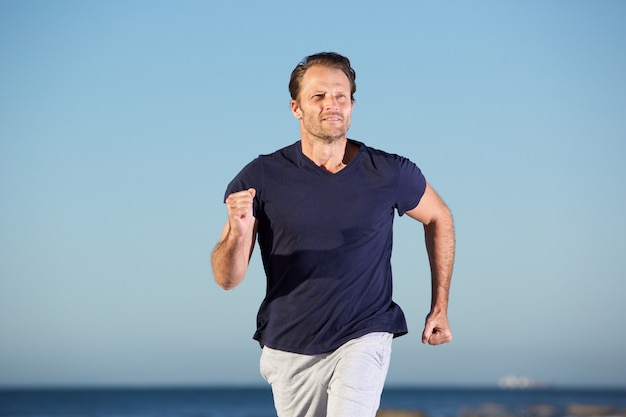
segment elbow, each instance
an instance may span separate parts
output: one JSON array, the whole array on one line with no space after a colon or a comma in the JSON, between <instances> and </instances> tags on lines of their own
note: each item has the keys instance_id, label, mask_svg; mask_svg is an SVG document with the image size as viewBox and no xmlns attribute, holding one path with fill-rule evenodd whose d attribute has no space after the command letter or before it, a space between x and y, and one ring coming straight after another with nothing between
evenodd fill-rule
<instances>
[{"instance_id":1,"label":"elbow","mask_svg":"<svg viewBox=\"0 0 626 417\"><path fill-rule=\"evenodd\" d=\"M438 215L437 216L434 220L434 222L448 226L452 226L454 222L452 214L448 206L444 204L443 204L439 211Z\"/></svg>"},{"instance_id":2,"label":"elbow","mask_svg":"<svg viewBox=\"0 0 626 417\"><path fill-rule=\"evenodd\" d=\"M453 217L451 212L447 206L443 206L438 212L429 219L423 223L426 228L434 228L432 229L441 228L452 228L454 223Z\"/></svg>"},{"instance_id":3,"label":"elbow","mask_svg":"<svg viewBox=\"0 0 626 417\"><path fill-rule=\"evenodd\" d=\"M226 291L234 289L241 281L242 280L236 280L230 279L227 277L221 277L215 276L215 281L221 289L225 290Z\"/></svg>"},{"instance_id":4,"label":"elbow","mask_svg":"<svg viewBox=\"0 0 626 417\"><path fill-rule=\"evenodd\" d=\"M222 290L228 291L234 289L236 286L236 284L228 283L222 283L218 282L218 284Z\"/></svg>"}]
</instances>

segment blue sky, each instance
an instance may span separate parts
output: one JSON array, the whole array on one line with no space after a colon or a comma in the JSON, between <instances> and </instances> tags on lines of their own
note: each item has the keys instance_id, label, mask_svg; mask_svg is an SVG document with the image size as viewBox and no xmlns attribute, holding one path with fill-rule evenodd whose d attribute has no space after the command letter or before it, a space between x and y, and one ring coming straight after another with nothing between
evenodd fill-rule
<instances>
[{"instance_id":1,"label":"blue sky","mask_svg":"<svg viewBox=\"0 0 626 417\"><path fill-rule=\"evenodd\" d=\"M451 207L456 221L458 252L449 310L454 343L439 347L421 346L420 334L429 303L429 278L421 228L408 218L397 218L393 260L396 300L405 309L411 333L395 341L388 384L492 385L509 373L559 385L626 386L626 282L626 220L626 3L619 1L449 1L348 2L106 1L0 1L0 386L147 384L263 384L258 372L259 347L251 338L265 283L257 252L245 282L229 293L220 290L211 277L209 256L227 216L221 200L226 184L247 161L298 140L297 121L290 115L287 83L291 70L304 55L329 50L348 55L357 71L357 98L350 137L414 160Z\"/></svg>"}]
</instances>

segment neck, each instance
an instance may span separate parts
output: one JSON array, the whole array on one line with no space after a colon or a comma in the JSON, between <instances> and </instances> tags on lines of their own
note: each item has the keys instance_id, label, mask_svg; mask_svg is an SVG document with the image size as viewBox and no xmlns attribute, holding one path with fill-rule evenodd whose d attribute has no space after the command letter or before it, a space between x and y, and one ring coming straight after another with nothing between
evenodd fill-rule
<instances>
[{"instance_id":1,"label":"neck","mask_svg":"<svg viewBox=\"0 0 626 417\"><path fill-rule=\"evenodd\" d=\"M317 165L331 173L335 173L346 167L349 162L353 159L357 152L358 148L344 137L333 141L324 141L320 140L316 141L301 140L302 150L303 154Z\"/></svg>"}]
</instances>

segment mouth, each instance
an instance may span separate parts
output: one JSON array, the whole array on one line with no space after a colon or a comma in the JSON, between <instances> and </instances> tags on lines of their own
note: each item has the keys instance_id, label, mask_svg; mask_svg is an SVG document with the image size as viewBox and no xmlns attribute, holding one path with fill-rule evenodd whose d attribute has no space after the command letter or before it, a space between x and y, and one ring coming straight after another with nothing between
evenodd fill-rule
<instances>
[{"instance_id":1,"label":"mouth","mask_svg":"<svg viewBox=\"0 0 626 417\"><path fill-rule=\"evenodd\" d=\"M329 115L322 118L322 121L332 121L330 122L338 121L342 121L342 117L338 115Z\"/></svg>"}]
</instances>

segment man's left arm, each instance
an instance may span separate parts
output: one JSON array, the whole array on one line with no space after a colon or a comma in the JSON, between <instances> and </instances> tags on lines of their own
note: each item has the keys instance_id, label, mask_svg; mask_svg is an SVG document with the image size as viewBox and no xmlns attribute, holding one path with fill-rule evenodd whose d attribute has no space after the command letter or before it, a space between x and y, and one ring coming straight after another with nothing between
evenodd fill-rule
<instances>
[{"instance_id":1,"label":"man's left arm","mask_svg":"<svg viewBox=\"0 0 626 417\"><path fill-rule=\"evenodd\" d=\"M422 336L422 342L432 345L437 345L450 342L453 338L448 321L447 313L449 293L455 253L455 235L452 215L446 204L434 190L427 184L426 189L418 205L413 209L405 213L411 217L419 221L424 225L425 241L431 272L432 288L431 309L427 316L424 330Z\"/></svg>"}]
</instances>

